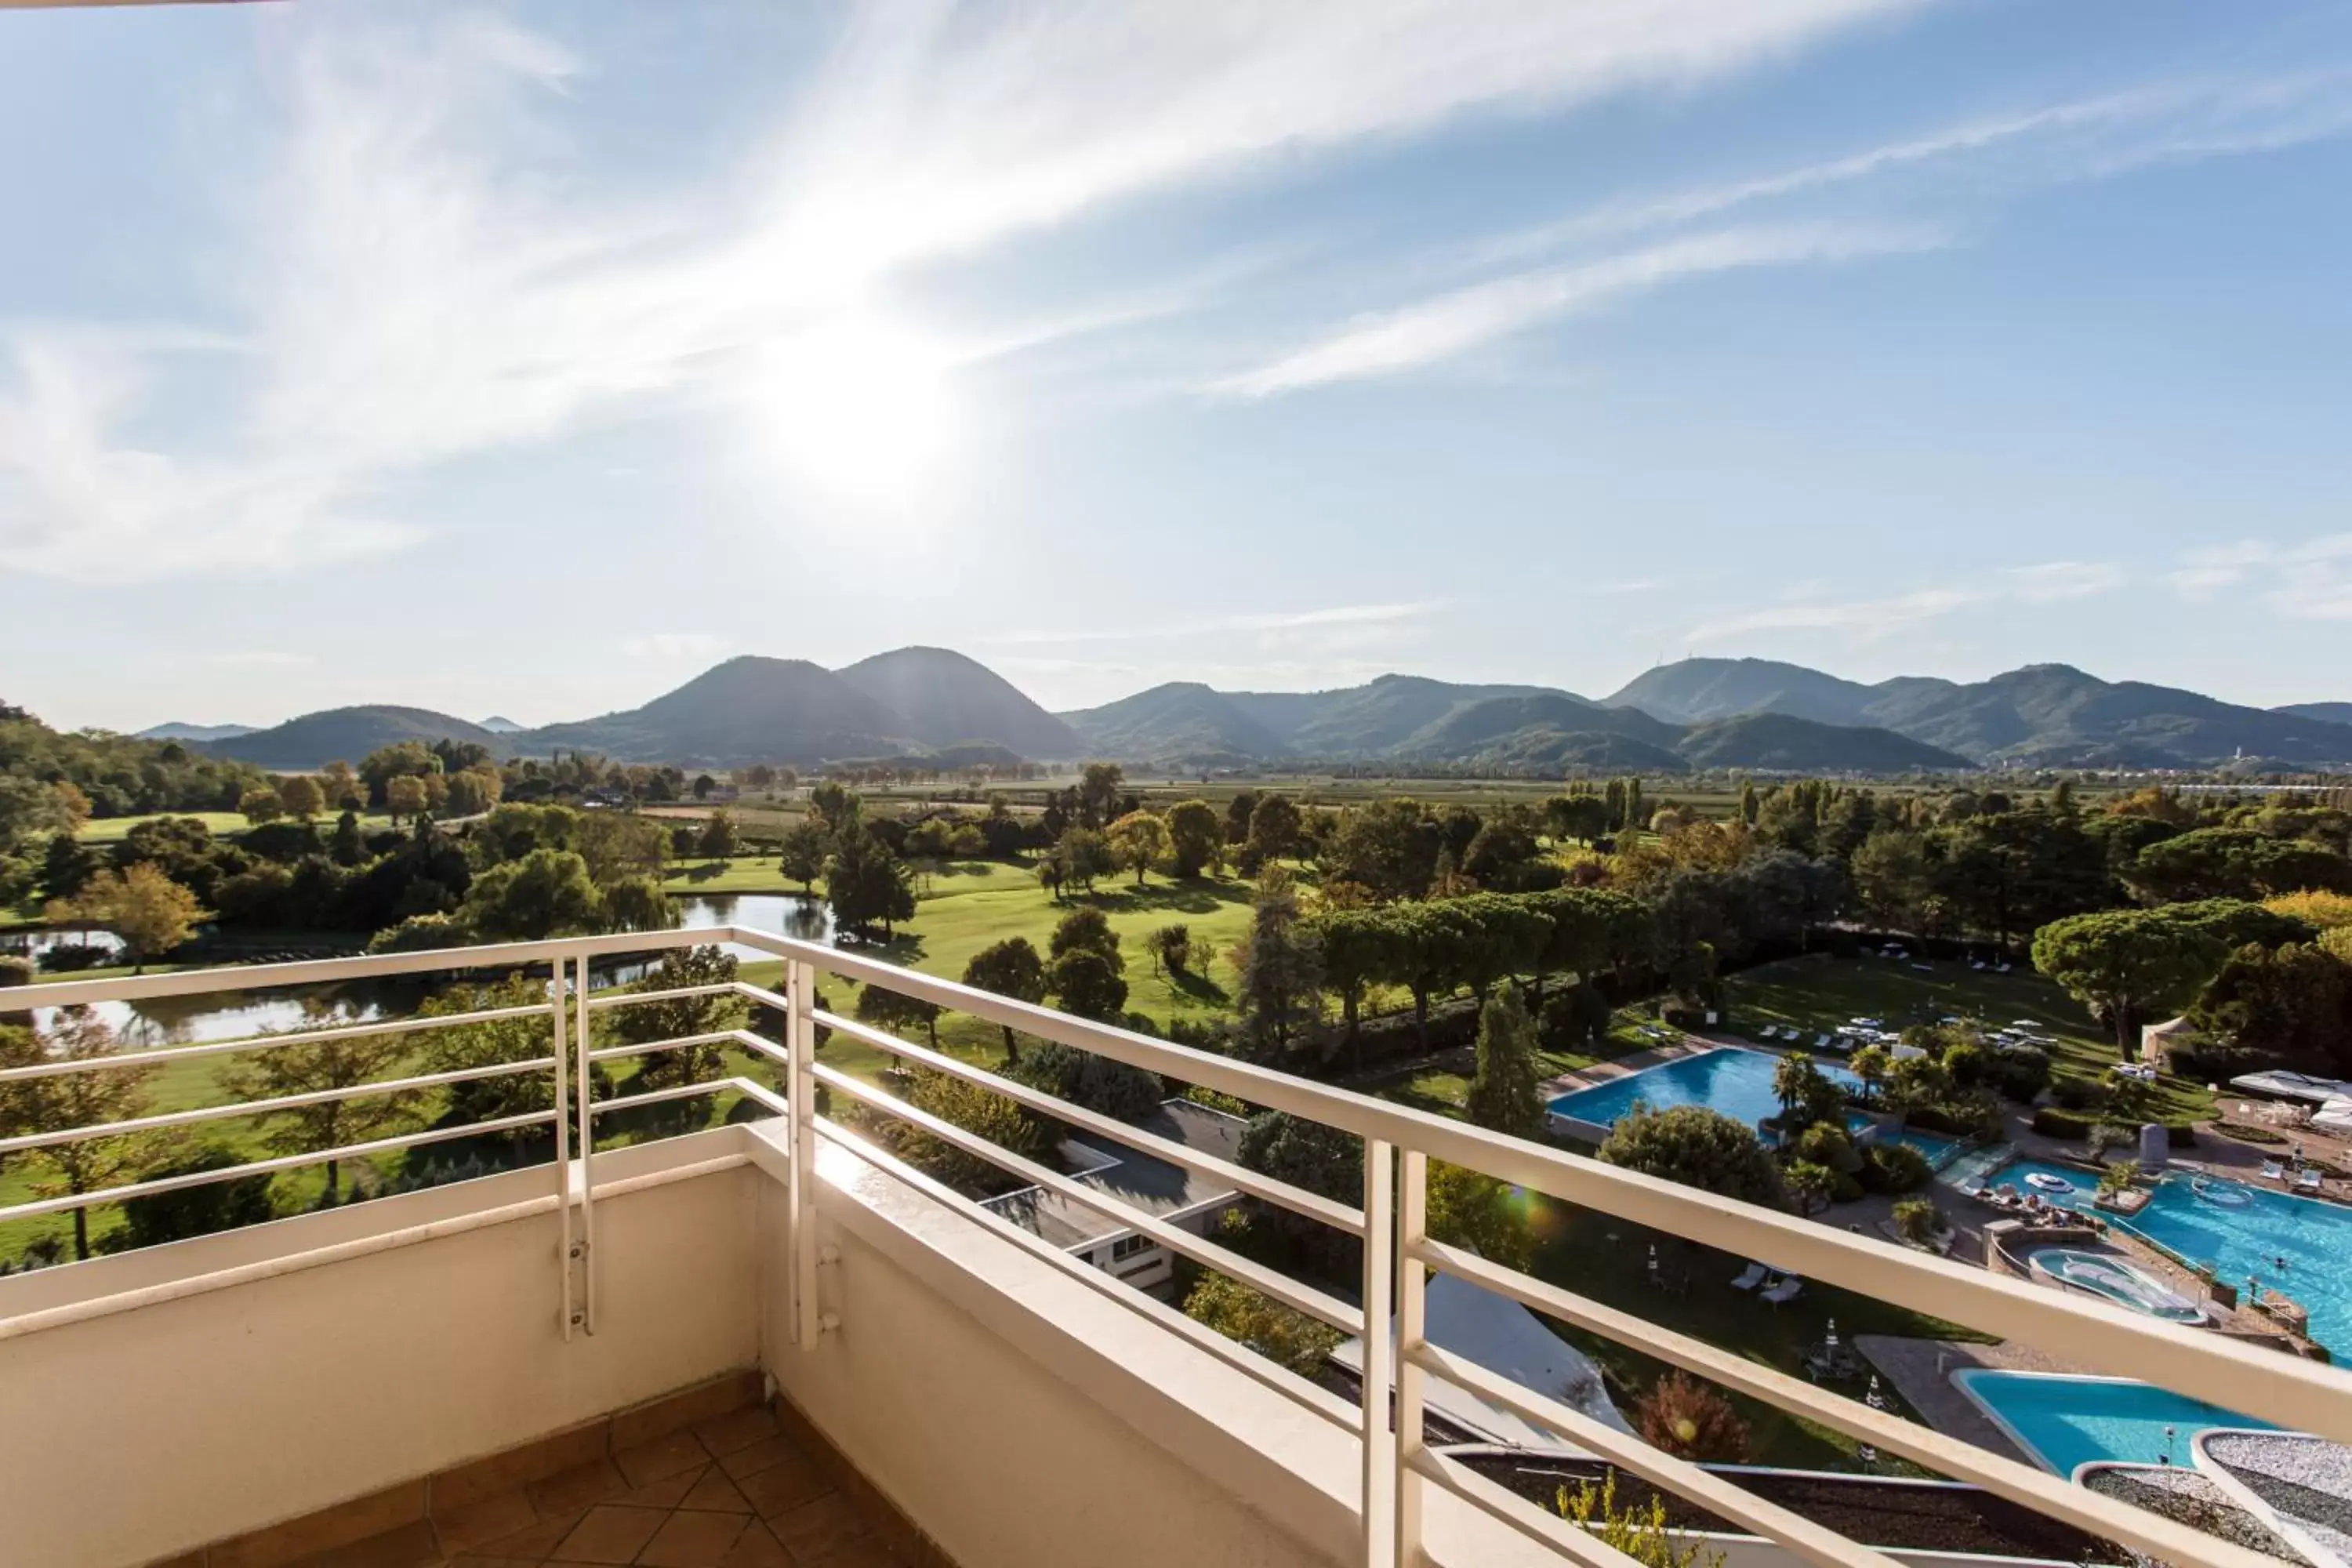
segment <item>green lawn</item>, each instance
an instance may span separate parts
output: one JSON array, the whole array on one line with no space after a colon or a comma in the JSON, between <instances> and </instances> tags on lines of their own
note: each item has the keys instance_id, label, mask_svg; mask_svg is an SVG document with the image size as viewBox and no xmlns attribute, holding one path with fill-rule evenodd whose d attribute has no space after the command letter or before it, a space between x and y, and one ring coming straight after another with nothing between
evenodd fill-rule
<instances>
[{"instance_id":1,"label":"green lawn","mask_svg":"<svg viewBox=\"0 0 2352 1568\"><path fill-rule=\"evenodd\" d=\"M666 873L665 889L672 894L798 893L803 890L798 884L788 882L780 872L774 856L709 859L698 858L674 866Z\"/></svg>"},{"instance_id":2,"label":"green lawn","mask_svg":"<svg viewBox=\"0 0 2352 1568\"><path fill-rule=\"evenodd\" d=\"M2061 988L2022 965L2008 974L1972 971L1964 963L1939 961L1924 973L1905 961L1815 956L1765 965L1730 977L1727 984L1727 1016L1736 1031L1751 1034L1766 1024L1793 1025L1809 1035L1832 1029L1857 1016L1878 1016L1892 1029L1956 1015L1998 1026L2026 1017L2039 1022L2053 1043L2054 1075L2096 1081L2119 1059L2116 1045ZM2209 1118L2213 1112L2213 1097L2202 1084L2166 1075L2158 1083L2160 1116L2165 1120Z\"/></svg>"},{"instance_id":3,"label":"green lawn","mask_svg":"<svg viewBox=\"0 0 2352 1568\"><path fill-rule=\"evenodd\" d=\"M1530 1197L1528 1221L1538 1239L1533 1273L1572 1291L1791 1374L1802 1375L1802 1354L1822 1341L1831 1319L1847 1343L1858 1332L1986 1342L1986 1336L1867 1297L1810 1280L1796 1300L1777 1309L1727 1285L1746 1261L1591 1210ZM1728 1394L1749 1426L1749 1462L1800 1468L1855 1469L1853 1438L1744 1395ZM1547 1325L1602 1365L1620 1406L1632 1420L1633 1399L1667 1369L1664 1363L1601 1337L1546 1319ZM1679 1291L1652 1288L1647 1267L1651 1244L1655 1243L1664 1275L1685 1282ZM1891 1387L1882 1384L1882 1395L1897 1414L1915 1416ZM1858 1384L1838 1390L1859 1400L1865 1385Z\"/></svg>"}]
</instances>

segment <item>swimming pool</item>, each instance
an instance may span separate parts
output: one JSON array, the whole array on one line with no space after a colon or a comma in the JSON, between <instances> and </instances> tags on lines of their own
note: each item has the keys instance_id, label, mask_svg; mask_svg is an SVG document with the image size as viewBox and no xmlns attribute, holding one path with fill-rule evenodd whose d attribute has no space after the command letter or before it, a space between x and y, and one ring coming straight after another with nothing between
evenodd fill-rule
<instances>
[{"instance_id":1,"label":"swimming pool","mask_svg":"<svg viewBox=\"0 0 2352 1568\"><path fill-rule=\"evenodd\" d=\"M1931 1170L1939 1170L1952 1159L1962 1146L1959 1140L1928 1133L1904 1127L1887 1127L1880 1131L1875 1142L1884 1144L1903 1144L1917 1149L1927 1160Z\"/></svg>"},{"instance_id":2,"label":"swimming pool","mask_svg":"<svg viewBox=\"0 0 2352 1568\"><path fill-rule=\"evenodd\" d=\"M1781 1110L1771 1085L1780 1058L1769 1054L1734 1047L1721 1047L1664 1063L1553 1100L1548 1108L1555 1114L1608 1127L1628 1113L1637 1100L1655 1110L1693 1104L1712 1109L1752 1127ZM1842 1088L1858 1089L1860 1081L1843 1068L1817 1062L1816 1067ZM1850 1116L1848 1124L1857 1130L1869 1123L1866 1116Z\"/></svg>"},{"instance_id":3,"label":"swimming pool","mask_svg":"<svg viewBox=\"0 0 2352 1568\"><path fill-rule=\"evenodd\" d=\"M2311 1337L2340 1354L2352 1353L2352 1208L2242 1184L2218 1182L2201 1194L2188 1178L2176 1174L2160 1184L2147 1205L2125 1224L2192 1262L2211 1264L2221 1281L2242 1289L2250 1275L2306 1306Z\"/></svg>"},{"instance_id":4,"label":"swimming pool","mask_svg":"<svg viewBox=\"0 0 2352 1568\"><path fill-rule=\"evenodd\" d=\"M2019 1194L2038 1195L2043 1203L2068 1209L2090 1209L2097 1190L2099 1176L2080 1167L2020 1158L2002 1165L1983 1180L1985 1185L1995 1188L2006 1185L2013 1187Z\"/></svg>"},{"instance_id":5,"label":"swimming pool","mask_svg":"<svg viewBox=\"0 0 2352 1568\"><path fill-rule=\"evenodd\" d=\"M2098 1461L2187 1464L2191 1461L2190 1440L2197 1432L2218 1426L2271 1427L2269 1424L2150 1385L2134 1381L1975 1368L1953 1373L1953 1382L2031 1455L2060 1476L2071 1478L2078 1465Z\"/></svg>"},{"instance_id":6,"label":"swimming pool","mask_svg":"<svg viewBox=\"0 0 2352 1568\"><path fill-rule=\"evenodd\" d=\"M2167 1321L2191 1323L2205 1321L2203 1310L2195 1302L2173 1291L2159 1279L2125 1259L2113 1255L2072 1248L2047 1248L2032 1253L2029 1264L2033 1274Z\"/></svg>"}]
</instances>

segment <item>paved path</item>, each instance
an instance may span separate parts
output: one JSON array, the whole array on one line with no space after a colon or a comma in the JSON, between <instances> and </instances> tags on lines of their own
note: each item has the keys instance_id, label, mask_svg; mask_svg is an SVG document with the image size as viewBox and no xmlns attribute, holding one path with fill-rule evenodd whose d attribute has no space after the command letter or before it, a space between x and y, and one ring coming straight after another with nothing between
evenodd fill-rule
<instances>
[{"instance_id":1,"label":"paved path","mask_svg":"<svg viewBox=\"0 0 2352 1568\"><path fill-rule=\"evenodd\" d=\"M1661 1064L1716 1048L1712 1043L1696 1037L1673 1036L1648 1048L1554 1076L1540 1086L1539 1092L1547 1100L1609 1082Z\"/></svg>"},{"instance_id":2,"label":"paved path","mask_svg":"<svg viewBox=\"0 0 2352 1568\"><path fill-rule=\"evenodd\" d=\"M2037 1462L2019 1448L1949 1378L1952 1372L1970 1367L2079 1373L2090 1371L2025 1345L2011 1342L1985 1345L1859 1333L1853 1340L1856 1350L1877 1368L1927 1426L1941 1433L2031 1465Z\"/></svg>"}]
</instances>

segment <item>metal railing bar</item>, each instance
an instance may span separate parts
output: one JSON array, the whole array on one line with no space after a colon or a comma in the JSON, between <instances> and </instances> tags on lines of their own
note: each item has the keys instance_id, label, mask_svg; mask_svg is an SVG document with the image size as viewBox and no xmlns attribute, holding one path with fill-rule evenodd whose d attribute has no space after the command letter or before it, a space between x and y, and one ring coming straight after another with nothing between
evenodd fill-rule
<instances>
[{"instance_id":1,"label":"metal railing bar","mask_svg":"<svg viewBox=\"0 0 2352 1568\"><path fill-rule=\"evenodd\" d=\"M729 936L740 944L799 959L824 971L905 993L1036 1036L1404 1147L1560 1199L2007 1339L2052 1341L2097 1370L2148 1382L2268 1419L2352 1442L2352 1379L2342 1370L2139 1318L2116 1308L1873 1241L1797 1217L1732 1202L1643 1174L1424 1112L1068 1016L834 949L738 927Z\"/></svg>"},{"instance_id":2,"label":"metal railing bar","mask_svg":"<svg viewBox=\"0 0 2352 1568\"><path fill-rule=\"evenodd\" d=\"M735 1085L736 1079L721 1079L678 1085L593 1101L589 1107L591 1115L600 1115L610 1111L677 1100L704 1097L723 1093Z\"/></svg>"},{"instance_id":3,"label":"metal railing bar","mask_svg":"<svg viewBox=\"0 0 2352 1568\"><path fill-rule=\"evenodd\" d=\"M1433 1482L1539 1545L1588 1568L1641 1568L1640 1561L1617 1551L1583 1529L1528 1501L1496 1482L1446 1459L1433 1450L1422 1449L1407 1457L1403 1463L1413 1475ZM1396 1568L1425 1568L1426 1561L1409 1563L1401 1558Z\"/></svg>"},{"instance_id":4,"label":"metal railing bar","mask_svg":"<svg viewBox=\"0 0 2352 1568\"><path fill-rule=\"evenodd\" d=\"M555 1194L277 1258L0 1320L0 1342L48 1330L303 1271L319 1267L523 1219L570 1206ZM707 1175L751 1163L751 1155L736 1152L612 1183L606 1194L620 1194Z\"/></svg>"},{"instance_id":5,"label":"metal railing bar","mask_svg":"<svg viewBox=\"0 0 2352 1568\"><path fill-rule=\"evenodd\" d=\"M815 1079L877 1109L911 1123L959 1149L1077 1204L1202 1265L1226 1274L1280 1302L1349 1334L1364 1333L1363 1313L1334 1297L1293 1280L1220 1246L1137 1211L1101 1192L1056 1173L821 1063L812 1069Z\"/></svg>"},{"instance_id":6,"label":"metal railing bar","mask_svg":"<svg viewBox=\"0 0 2352 1568\"><path fill-rule=\"evenodd\" d=\"M39 1132L0 1140L0 1153L140 1132L212 1121L269 1114L280 1110L381 1094L402 1092L471 1080L548 1069L555 1064L552 1058L536 1058L512 1063L462 1068L257 1100L236 1102L69 1130Z\"/></svg>"},{"instance_id":7,"label":"metal railing bar","mask_svg":"<svg viewBox=\"0 0 2352 1568\"><path fill-rule=\"evenodd\" d=\"M906 969L859 954L743 927L732 927L723 940L807 963L829 973L910 995L1033 1036L1224 1092L1255 1105L1284 1110L1363 1136L1391 1137L1383 1129L1422 1125L1419 1112L1401 1120L1394 1115L1403 1108L1257 1065L1171 1043Z\"/></svg>"},{"instance_id":8,"label":"metal railing bar","mask_svg":"<svg viewBox=\"0 0 2352 1568\"><path fill-rule=\"evenodd\" d=\"M577 952L598 957L729 942L727 931L678 930L631 932L245 966L231 965L106 980L60 981L0 990L0 1013L52 1005L78 1005L100 1001L155 999L224 990L246 991L324 984L436 971L467 972L556 963ZM215 977L233 973L236 983L225 986Z\"/></svg>"},{"instance_id":9,"label":"metal railing bar","mask_svg":"<svg viewBox=\"0 0 2352 1568\"><path fill-rule=\"evenodd\" d=\"M585 1005L593 1011L663 1001L683 999L733 993L739 983L721 982L652 992L635 992L619 988L610 989L600 994L590 994Z\"/></svg>"},{"instance_id":10,"label":"metal railing bar","mask_svg":"<svg viewBox=\"0 0 2352 1568\"><path fill-rule=\"evenodd\" d=\"M1885 1411L1880 1411L1760 1363L1533 1279L1444 1244L1427 1242L1406 1249L1408 1258L1444 1270L1548 1316L1625 1344L1720 1384L1819 1423L2063 1521L2171 1560L2182 1550L2182 1539L2169 1532L2185 1528L2045 1472Z\"/></svg>"},{"instance_id":11,"label":"metal railing bar","mask_svg":"<svg viewBox=\"0 0 2352 1568\"><path fill-rule=\"evenodd\" d=\"M550 1005L544 1002L432 1017L415 1016L318 1029L247 1037L66 1061L47 1062L0 1071L0 1082L29 1079L93 1070L173 1063L223 1054L395 1035L544 1015Z\"/></svg>"},{"instance_id":12,"label":"metal railing bar","mask_svg":"<svg viewBox=\"0 0 2352 1568\"><path fill-rule=\"evenodd\" d=\"M983 1087L1034 1110L1114 1139L1173 1163L1231 1183L1237 1190L1260 1197L1359 1238L1366 1233L1363 1212L1234 1164L1097 1112L874 1028L820 1011L815 1019L839 1032Z\"/></svg>"},{"instance_id":13,"label":"metal railing bar","mask_svg":"<svg viewBox=\"0 0 2352 1568\"><path fill-rule=\"evenodd\" d=\"M737 1043L745 1031L723 1030L642 1043L631 1043L595 1048L587 1053L588 1060L593 1063L646 1055L669 1049L682 1049L704 1045Z\"/></svg>"},{"instance_id":14,"label":"metal railing bar","mask_svg":"<svg viewBox=\"0 0 2352 1568\"><path fill-rule=\"evenodd\" d=\"M814 1121L820 1138L850 1153L882 1173L965 1215L1051 1266L1158 1326L1173 1330L1251 1378L1347 1432L1360 1434L1360 1419L1355 1408L1324 1399L1322 1391L1283 1366L1169 1309L1168 1318L1154 1310L1164 1305L1110 1274L1064 1251L827 1119Z\"/></svg>"},{"instance_id":15,"label":"metal railing bar","mask_svg":"<svg viewBox=\"0 0 2352 1568\"><path fill-rule=\"evenodd\" d=\"M731 988L736 994L781 1013L789 1011L790 1002L784 994L739 980L731 984Z\"/></svg>"},{"instance_id":16,"label":"metal railing bar","mask_svg":"<svg viewBox=\"0 0 2352 1568\"><path fill-rule=\"evenodd\" d=\"M1423 1369L1488 1402L1561 1434L1575 1445L1825 1568L1898 1568L1892 1559L1742 1488L1726 1479L1472 1362L1425 1343L1412 1353Z\"/></svg>"},{"instance_id":17,"label":"metal railing bar","mask_svg":"<svg viewBox=\"0 0 2352 1568\"><path fill-rule=\"evenodd\" d=\"M336 1148L246 1163L234 1166L162 1178L0 1208L0 1222L89 1207L135 1197L317 1164L363 1158L401 1149L551 1122L553 1111L536 1111L509 1117L408 1134Z\"/></svg>"},{"instance_id":18,"label":"metal railing bar","mask_svg":"<svg viewBox=\"0 0 2352 1568\"><path fill-rule=\"evenodd\" d=\"M2352 1378L2338 1369L2139 1318L2116 1308L1904 1249L1428 1113L1068 1016L817 944L736 926L729 939L832 973L889 988L1036 1036L1403 1147L1529 1189L2003 1338L2048 1342L2099 1371L2142 1380L2286 1425L2352 1442Z\"/></svg>"}]
</instances>

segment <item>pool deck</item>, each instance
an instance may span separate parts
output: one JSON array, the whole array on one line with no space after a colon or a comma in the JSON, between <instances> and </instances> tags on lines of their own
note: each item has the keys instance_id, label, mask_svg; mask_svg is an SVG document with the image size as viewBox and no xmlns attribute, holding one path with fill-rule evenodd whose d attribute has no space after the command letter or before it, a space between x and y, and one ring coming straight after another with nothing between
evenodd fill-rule
<instances>
[{"instance_id":1,"label":"pool deck","mask_svg":"<svg viewBox=\"0 0 2352 1568\"><path fill-rule=\"evenodd\" d=\"M1968 1395L1949 1381L1950 1373L1968 1368L2099 1375L2092 1369L2068 1363L2024 1344L1969 1344L1876 1334L1857 1334L1853 1341L1856 1350L1881 1373L1930 1428L2040 1469L2040 1462L2019 1447Z\"/></svg>"}]
</instances>

